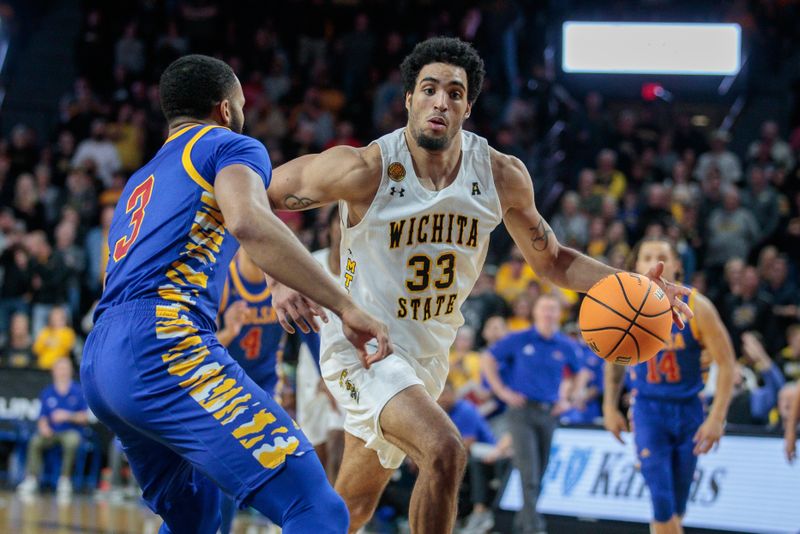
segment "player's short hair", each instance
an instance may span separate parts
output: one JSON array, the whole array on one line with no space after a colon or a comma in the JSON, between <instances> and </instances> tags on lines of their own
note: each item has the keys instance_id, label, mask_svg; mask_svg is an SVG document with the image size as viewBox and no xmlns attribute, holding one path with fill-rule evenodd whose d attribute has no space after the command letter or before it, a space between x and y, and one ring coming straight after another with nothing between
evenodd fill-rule
<instances>
[{"instance_id":1,"label":"player's short hair","mask_svg":"<svg viewBox=\"0 0 800 534\"><path fill-rule=\"evenodd\" d=\"M443 37L434 37L417 44L412 51L403 61L400 68L405 93L413 93L419 73L424 66L433 63L443 63L463 68L467 75L467 95L469 103L474 103L480 93L485 75L484 62L478 53L472 45L457 38Z\"/></svg>"},{"instance_id":2,"label":"player's short hair","mask_svg":"<svg viewBox=\"0 0 800 534\"><path fill-rule=\"evenodd\" d=\"M202 119L209 117L214 106L230 96L236 84L236 77L231 67L223 61L205 55L194 54L181 57L169 65L161 76L159 84L160 97L162 110L168 122L179 117L188 117Z\"/></svg>"}]
</instances>

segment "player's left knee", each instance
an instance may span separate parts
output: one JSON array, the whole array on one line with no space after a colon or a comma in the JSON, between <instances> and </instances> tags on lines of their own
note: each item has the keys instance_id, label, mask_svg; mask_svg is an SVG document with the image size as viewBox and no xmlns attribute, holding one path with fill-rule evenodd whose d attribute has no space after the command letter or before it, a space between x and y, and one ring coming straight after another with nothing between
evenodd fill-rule
<instances>
[{"instance_id":1,"label":"player's left knee","mask_svg":"<svg viewBox=\"0 0 800 534\"><path fill-rule=\"evenodd\" d=\"M430 460L425 467L429 467L432 472L450 479L460 479L464 472L468 457L467 450L460 436L454 433L448 433L437 438L434 445L429 452Z\"/></svg>"}]
</instances>

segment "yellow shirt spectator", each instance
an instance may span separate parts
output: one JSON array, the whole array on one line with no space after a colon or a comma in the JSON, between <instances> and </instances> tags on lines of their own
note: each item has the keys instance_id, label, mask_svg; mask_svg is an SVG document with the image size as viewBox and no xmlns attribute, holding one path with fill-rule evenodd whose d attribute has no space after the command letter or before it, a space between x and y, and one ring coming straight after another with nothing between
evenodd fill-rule
<instances>
[{"instance_id":1,"label":"yellow shirt spectator","mask_svg":"<svg viewBox=\"0 0 800 534\"><path fill-rule=\"evenodd\" d=\"M43 369L51 369L55 361L63 357L69 358L71 352L75 344L76 338L74 330L67 326L54 328L47 326L41 330L33 345L33 351L37 358L38 366Z\"/></svg>"},{"instance_id":2,"label":"yellow shirt spectator","mask_svg":"<svg viewBox=\"0 0 800 534\"><path fill-rule=\"evenodd\" d=\"M449 358L450 368L448 376L448 380L452 383L455 390L458 391L469 383L480 384L481 379L480 370L480 353L473 351L469 351L465 353L459 353L454 349L449 352Z\"/></svg>"},{"instance_id":3,"label":"yellow shirt spectator","mask_svg":"<svg viewBox=\"0 0 800 534\"><path fill-rule=\"evenodd\" d=\"M511 259L500 266L496 274L495 291L499 295L508 303L512 303L516 298L525 293L531 281L539 280L536 273L525 261L520 250L515 246L512 250L511 255Z\"/></svg>"}]
</instances>

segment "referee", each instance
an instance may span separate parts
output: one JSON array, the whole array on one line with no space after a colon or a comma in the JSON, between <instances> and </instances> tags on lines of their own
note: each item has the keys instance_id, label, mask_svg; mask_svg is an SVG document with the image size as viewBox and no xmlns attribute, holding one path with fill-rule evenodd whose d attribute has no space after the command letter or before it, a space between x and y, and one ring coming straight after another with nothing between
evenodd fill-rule
<instances>
[{"instance_id":1,"label":"referee","mask_svg":"<svg viewBox=\"0 0 800 534\"><path fill-rule=\"evenodd\" d=\"M530 329L509 335L496 343L482 358L482 370L496 396L509 406L508 421L514 449L513 464L520 472L523 488L524 505L515 518L514 532L524 534L546 532L545 519L536 512L536 504L540 493L542 480L547 464L554 430L557 424L557 415L568 408L568 402L559 395L565 366L576 374L580 368L577 344L559 330L562 305L555 296L544 294L536 301L533 312L534 325Z\"/></svg>"}]
</instances>

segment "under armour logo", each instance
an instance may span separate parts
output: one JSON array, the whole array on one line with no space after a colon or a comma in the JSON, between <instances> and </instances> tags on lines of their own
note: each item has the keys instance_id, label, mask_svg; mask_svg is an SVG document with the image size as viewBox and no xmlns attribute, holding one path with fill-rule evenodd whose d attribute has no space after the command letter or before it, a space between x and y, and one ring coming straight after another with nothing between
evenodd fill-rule
<instances>
[{"instance_id":1,"label":"under armour logo","mask_svg":"<svg viewBox=\"0 0 800 534\"><path fill-rule=\"evenodd\" d=\"M472 193L471 191L472 196L479 195L481 195L481 193L478 182L472 182Z\"/></svg>"},{"instance_id":2,"label":"under armour logo","mask_svg":"<svg viewBox=\"0 0 800 534\"><path fill-rule=\"evenodd\" d=\"M394 196L397 193L400 197L404 197L404 192L405 192L404 188L401 188L391 187L390 191L390 195Z\"/></svg>"}]
</instances>

